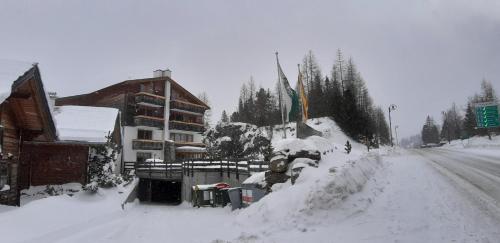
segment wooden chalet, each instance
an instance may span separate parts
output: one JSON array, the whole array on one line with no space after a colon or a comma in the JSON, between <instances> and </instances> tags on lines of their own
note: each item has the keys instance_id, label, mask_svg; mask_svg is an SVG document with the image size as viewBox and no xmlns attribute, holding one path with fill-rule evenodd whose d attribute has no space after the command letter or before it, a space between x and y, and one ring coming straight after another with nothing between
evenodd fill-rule
<instances>
[{"instance_id":1,"label":"wooden chalet","mask_svg":"<svg viewBox=\"0 0 500 243\"><path fill-rule=\"evenodd\" d=\"M87 173L89 150L93 143L82 141L59 141L57 130L54 120L50 103L44 89L38 66L34 65L14 82L5 97L0 102L0 204L15 205L20 205L20 190L28 188L32 185L52 185L76 182L83 184L87 183ZM13 81L11 80L0 80L1 83Z\"/></svg>"}]
</instances>

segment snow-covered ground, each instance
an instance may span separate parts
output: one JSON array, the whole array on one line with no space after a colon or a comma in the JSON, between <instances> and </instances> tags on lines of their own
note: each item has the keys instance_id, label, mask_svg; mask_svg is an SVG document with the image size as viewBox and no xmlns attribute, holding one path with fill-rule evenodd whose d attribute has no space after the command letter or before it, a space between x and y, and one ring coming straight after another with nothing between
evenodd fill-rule
<instances>
[{"instance_id":1,"label":"snow-covered ground","mask_svg":"<svg viewBox=\"0 0 500 243\"><path fill-rule=\"evenodd\" d=\"M194 208L186 203L179 206L134 203L127 205L123 211L120 206L125 194L117 193L128 189L115 189L104 191L94 197L81 192L73 196L56 196L30 202L20 208L0 207L0 234L3 242L199 242L497 242L500 237L500 220L479 205L474 198L435 168L423 157L411 151L396 151L386 156L376 152L346 164L344 169L322 171L320 167L307 169L294 186L284 184L274 192L248 208L231 212L230 208Z\"/></svg>"},{"instance_id":2,"label":"snow-covered ground","mask_svg":"<svg viewBox=\"0 0 500 243\"><path fill-rule=\"evenodd\" d=\"M30 201L20 208L0 206L0 230L1 242L176 242L400 242L497 242L500 237L500 216L476 198L469 188L433 165L432 159L420 154L431 150L412 151L383 148L367 153L362 145L353 143L353 153L345 154L343 145L346 139L333 123L328 126L327 121L311 125L319 126L325 137L312 137L304 141L273 141L274 146L295 146L316 148L323 153L318 168L306 167L293 186L289 183L273 185L273 192L248 208L232 211L228 208L193 208L187 202L176 207L157 204L143 204L136 202L120 207L131 187L102 190L96 196L81 192ZM473 153L469 153L470 158L475 158ZM481 156L480 160L491 160Z\"/></svg>"}]
</instances>

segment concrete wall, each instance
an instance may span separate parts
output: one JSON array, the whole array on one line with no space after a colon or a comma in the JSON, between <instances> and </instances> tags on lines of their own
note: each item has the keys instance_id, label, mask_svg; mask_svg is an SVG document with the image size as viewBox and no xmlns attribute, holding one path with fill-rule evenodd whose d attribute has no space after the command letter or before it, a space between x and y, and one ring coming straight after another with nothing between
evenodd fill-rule
<instances>
[{"instance_id":1,"label":"concrete wall","mask_svg":"<svg viewBox=\"0 0 500 243\"><path fill-rule=\"evenodd\" d=\"M191 190L193 186L203 184L213 184L222 182L227 183L233 187L237 187L241 186L241 183L247 179L249 175L244 175L240 174L238 180L235 173L231 173L229 178L226 171L221 177L220 172L198 172L194 171L193 176L189 175L189 176L185 175L183 176L182 187L182 197L184 201L191 201Z\"/></svg>"}]
</instances>

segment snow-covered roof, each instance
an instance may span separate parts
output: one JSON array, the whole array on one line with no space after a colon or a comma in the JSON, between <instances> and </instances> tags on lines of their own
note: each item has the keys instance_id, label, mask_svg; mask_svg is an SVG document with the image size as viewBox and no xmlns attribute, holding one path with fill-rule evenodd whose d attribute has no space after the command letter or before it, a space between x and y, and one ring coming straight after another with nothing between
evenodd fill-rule
<instances>
[{"instance_id":1,"label":"snow-covered roof","mask_svg":"<svg viewBox=\"0 0 500 243\"><path fill-rule=\"evenodd\" d=\"M182 147L178 147L177 146L176 151L181 152L206 152L206 148L201 147L189 146L180 146Z\"/></svg>"},{"instance_id":2,"label":"snow-covered roof","mask_svg":"<svg viewBox=\"0 0 500 243\"><path fill-rule=\"evenodd\" d=\"M33 67L33 63L18 61L0 59L0 103L2 103L10 96L11 88L12 83L15 81L27 71Z\"/></svg>"},{"instance_id":3,"label":"snow-covered roof","mask_svg":"<svg viewBox=\"0 0 500 243\"><path fill-rule=\"evenodd\" d=\"M80 106L79 106L61 106L56 108L56 112L54 112L54 118L58 132L59 140L66 141L78 141L98 143L102 143L106 142L106 135L114 130L118 114L118 110L114 108Z\"/></svg>"}]
</instances>

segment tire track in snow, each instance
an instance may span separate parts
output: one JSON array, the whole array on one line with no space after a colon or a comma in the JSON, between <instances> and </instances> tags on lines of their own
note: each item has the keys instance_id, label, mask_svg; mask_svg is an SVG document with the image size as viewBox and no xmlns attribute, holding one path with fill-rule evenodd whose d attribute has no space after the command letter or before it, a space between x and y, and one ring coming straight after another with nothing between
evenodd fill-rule
<instances>
[{"instance_id":1,"label":"tire track in snow","mask_svg":"<svg viewBox=\"0 0 500 243\"><path fill-rule=\"evenodd\" d=\"M438 150L417 150L415 152L427 160L429 164L444 176L450 180L455 187L459 189L485 213L500 222L500 177L496 175L496 170L491 170L490 166L483 164L490 162L482 160L474 155L468 156L452 154ZM474 158L474 162L470 161Z\"/></svg>"}]
</instances>

